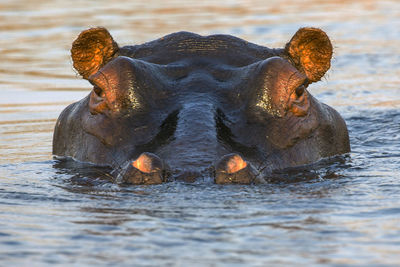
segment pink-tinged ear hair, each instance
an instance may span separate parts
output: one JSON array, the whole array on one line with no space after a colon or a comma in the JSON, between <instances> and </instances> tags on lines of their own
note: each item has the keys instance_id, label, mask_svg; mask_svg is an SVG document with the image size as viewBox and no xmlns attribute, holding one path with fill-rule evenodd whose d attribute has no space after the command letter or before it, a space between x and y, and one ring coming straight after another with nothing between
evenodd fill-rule
<instances>
[{"instance_id":1,"label":"pink-tinged ear hair","mask_svg":"<svg viewBox=\"0 0 400 267\"><path fill-rule=\"evenodd\" d=\"M300 28L286 45L285 50L293 61L297 68L305 73L310 82L315 82L321 79L330 67L330 63L333 51L332 45L328 37L325 32L317 28Z\"/></svg>"},{"instance_id":2,"label":"pink-tinged ear hair","mask_svg":"<svg viewBox=\"0 0 400 267\"><path fill-rule=\"evenodd\" d=\"M71 55L73 62L73 66L84 79L88 79L89 76L95 73L103 66L109 61L110 61L118 50L118 45L113 39L109 32L104 28L98 27L96 28L92 28L81 32L77 39L73 42L71 50Z\"/></svg>"}]
</instances>

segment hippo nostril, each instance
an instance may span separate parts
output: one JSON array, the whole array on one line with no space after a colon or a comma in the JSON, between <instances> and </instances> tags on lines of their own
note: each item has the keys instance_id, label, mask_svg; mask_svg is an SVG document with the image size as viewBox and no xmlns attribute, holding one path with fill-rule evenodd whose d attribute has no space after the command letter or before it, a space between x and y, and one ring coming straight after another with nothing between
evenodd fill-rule
<instances>
[{"instance_id":1,"label":"hippo nostril","mask_svg":"<svg viewBox=\"0 0 400 267\"><path fill-rule=\"evenodd\" d=\"M161 171L163 168L163 164L160 158L156 155L148 152L144 152L134 161L132 162L132 166L144 173L152 173Z\"/></svg>"},{"instance_id":2,"label":"hippo nostril","mask_svg":"<svg viewBox=\"0 0 400 267\"><path fill-rule=\"evenodd\" d=\"M117 174L116 181L118 183L137 184L135 185L144 184L160 184L166 181L166 177L164 177L164 168L162 160L156 155L151 153L145 152L140 155L135 161L131 162L127 162L120 172Z\"/></svg>"},{"instance_id":3,"label":"hippo nostril","mask_svg":"<svg viewBox=\"0 0 400 267\"><path fill-rule=\"evenodd\" d=\"M233 153L223 156L219 161L216 166L216 171L215 182L218 184L233 184L231 183L240 184L248 184L254 181L255 177L254 171L248 163L238 154Z\"/></svg>"},{"instance_id":4,"label":"hippo nostril","mask_svg":"<svg viewBox=\"0 0 400 267\"><path fill-rule=\"evenodd\" d=\"M234 153L230 154L229 154L222 157L217 165L217 171L224 172L230 174L235 173L247 167L247 164L240 155Z\"/></svg>"}]
</instances>

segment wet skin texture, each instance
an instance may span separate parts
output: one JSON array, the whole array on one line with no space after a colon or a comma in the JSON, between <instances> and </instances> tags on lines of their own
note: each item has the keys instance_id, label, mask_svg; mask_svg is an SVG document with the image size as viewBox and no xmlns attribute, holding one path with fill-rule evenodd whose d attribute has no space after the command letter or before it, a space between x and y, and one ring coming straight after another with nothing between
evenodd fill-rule
<instances>
[{"instance_id":1,"label":"wet skin texture","mask_svg":"<svg viewBox=\"0 0 400 267\"><path fill-rule=\"evenodd\" d=\"M113 168L112 174L117 182L137 184L155 184L175 179L195 180L200 177L215 177L215 183L249 183L262 180L275 170L312 163L322 158L345 153L350 151L348 132L344 121L334 109L316 100L307 90L308 86L320 80L329 68L332 55L332 46L325 32L315 28L300 28L284 48L275 49L259 46L229 35L200 36L196 34L185 32L174 33L154 41L140 45L119 47L105 28L92 28L81 33L74 42L71 51L75 69L94 86L88 97L67 107L60 116L56 124L53 143L53 154Z\"/></svg>"}]
</instances>

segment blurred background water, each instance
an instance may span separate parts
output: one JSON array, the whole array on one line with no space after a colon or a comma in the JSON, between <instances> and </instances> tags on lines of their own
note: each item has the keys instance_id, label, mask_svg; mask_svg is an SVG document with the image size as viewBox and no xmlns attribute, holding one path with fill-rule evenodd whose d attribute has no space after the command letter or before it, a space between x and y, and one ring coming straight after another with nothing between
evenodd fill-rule
<instances>
[{"instance_id":1,"label":"blurred background water","mask_svg":"<svg viewBox=\"0 0 400 267\"><path fill-rule=\"evenodd\" d=\"M124 1L86 0L56 1L0 0L0 265L14 266L37 265L95 265L176 266L210 266L323 265L367 265L400 266L400 2L395 0L348 0L228 1ZM310 87L310 92L320 100L336 108L346 120L350 133L352 151L348 156L323 161L319 164L285 174L289 182L247 186L220 186L201 181L191 184L176 182L154 186L121 187L101 179L105 170L72 163L62 163L52 159L51 148L53 128L58 115L65 106L86 96L92 86L77 76L72 67L69 51L72 42L81 31L93 26L105 26L120 45L137 44L155 39L172 32L184 30L206 35L220 33L235 35L251 42L272 47L282 47L301 26L320 27L328 33L335 47L332 67L324 80Z\"/></svg>"}]
</instances>

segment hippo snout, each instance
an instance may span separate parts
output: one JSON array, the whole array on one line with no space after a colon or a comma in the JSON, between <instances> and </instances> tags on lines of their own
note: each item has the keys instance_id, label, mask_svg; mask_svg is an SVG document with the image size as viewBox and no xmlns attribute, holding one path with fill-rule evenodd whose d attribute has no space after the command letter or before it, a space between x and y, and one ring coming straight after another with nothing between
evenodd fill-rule
<instances>
[{"instance_id":1,"label":"hippo snout","mask_svg":"<svg viewBox=\"0 0 400 267\"><path fill-rule=\"evenodd\" d=\"M168 174L172 172L157 155L147 152L143 152L137 159L127 163L121 169L117 171L116 179L117 183L134 184L138 185L141 184L149 185L156 184L160 184L168 180ZM255 181L256 172L252 165L244 160L239 154L232 153L222 157L210 167L213 171L207 173L218 184L249 184ZM204 174L193 171L189 172L186 171L179 174L178 179L192 182Z\"/></svg>"}]
</instances>

